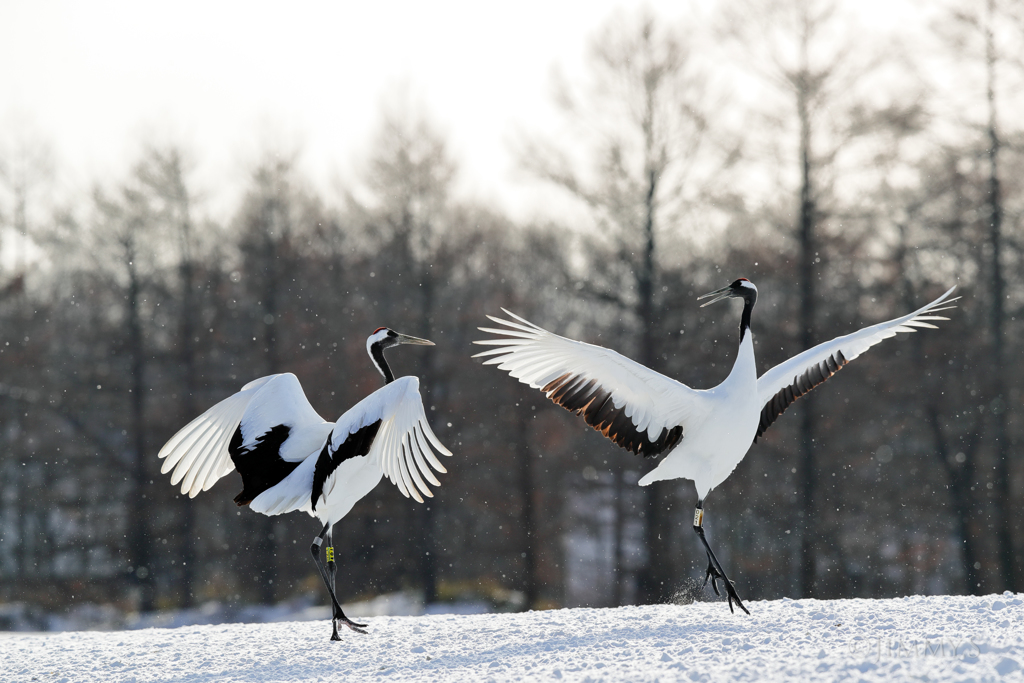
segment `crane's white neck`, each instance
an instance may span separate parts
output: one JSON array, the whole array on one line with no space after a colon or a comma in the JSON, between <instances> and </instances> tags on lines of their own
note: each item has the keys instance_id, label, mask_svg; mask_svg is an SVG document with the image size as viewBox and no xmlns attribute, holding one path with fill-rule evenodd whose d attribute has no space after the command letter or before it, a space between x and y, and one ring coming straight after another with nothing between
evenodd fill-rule
<instances>
[{"instance_id":1,"label":"crane's white neck","mask_svg":"<svg viewBox=\"0 0 1024 683\"><path fill-rule=\"evenodd\" d=\"M750 374L756 376L756 368L753 339L752 334L748 328L741 341L739 346L737 358L732 371L730 374L734 374L738 372L745 374Z\"/></svg>"}]
</instances>

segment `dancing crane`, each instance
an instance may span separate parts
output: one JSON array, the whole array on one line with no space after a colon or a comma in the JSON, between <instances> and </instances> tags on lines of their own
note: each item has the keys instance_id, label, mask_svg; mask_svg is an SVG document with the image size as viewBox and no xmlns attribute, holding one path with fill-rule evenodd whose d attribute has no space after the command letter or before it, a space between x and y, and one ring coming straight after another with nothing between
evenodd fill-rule
<instances>
[{"instance_id":1,"label":"dancing crane","mask_svg":"<svg viewBox=\"0 0 1024 683\"><path fill-rule=\"evenodd\" d=\"M324 421L309 404L295 375L288 373L272 375L252 381L186 425L163 446L158 457L164 460L161 473L172 472L171 485L181 484L181 492L192 497L212 487L215 482L236 468L241 476L243 488L233 501L268 516L303 510L324 524L310 551L333 602L332 640L338 640L338 621L363 634L365 625L350 620L344 613L333 589L336 569L331 529L386 475L404 495L422 503L424 496L433 497L428 485L441 486L429 467L441 473L447 472L433 451L451 456L428 426L416 376L395 378L384 356L385 349L402 344L434 345L429 341L379 328L367 339L367 351L386 384L345 412L335 423ZM320 550L326 536L327 569L320 560Z\"/></svg>"},{"instance_id":2,"label":"dancing crane","mask_svg":"<svg viewBox=\"0 0 1024 683\"><path fill-rule=\"evenodd\" d=\"M825 342L803 352L757 377L750 323L758 289L748 279L742 277L725 287L697 298L709 300L702 307L733 297L744 301L739 330L739 351L731 372L723 382L710 390L695 390L608 349L555 335L502 308L512 320L486 316L504 328L478 328L484 332L503 336L473 343L496 347L475 355L532 387L543 391L553 402L583 417L586 423L623 448L643 456L666 455L659 465L639 480L641 487L662 480L685 478L695 482L697 497L693 526L709 556L704 585L710 580L715 593L720 595L716 581L723 580L731 612L734 602L749 614L707 542L703 527L703 504L708 493L726 479L756 441L791 404L875 344L898 333L937 327L929 321L949 320L934 313L951 308L953 288L913 313Z\"/></svg>"}]
</instances>

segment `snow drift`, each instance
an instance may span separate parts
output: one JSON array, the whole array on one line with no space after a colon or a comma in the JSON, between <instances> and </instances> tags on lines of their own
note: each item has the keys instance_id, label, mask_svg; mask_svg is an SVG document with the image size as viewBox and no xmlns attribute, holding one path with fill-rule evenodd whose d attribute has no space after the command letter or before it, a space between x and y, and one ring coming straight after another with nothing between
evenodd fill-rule
<instances>
[{"instance_id":1,"label":"snow drift","mask_svg":"<svg viewBox=\"0 0 1024 683\"><path fill-rule=\"evenodd\" d=\"M1024 680L1024 594L981 597L913 597L885 600L789 600L748 602L752 615L733 614L720 602L605 609L571 609L509 614L371 618L368 636L345 631L342 643L331 643L328 621L263 624L232 624L132 631L11 634L0 637L0 678L13 682L168 681L195 682L245 681L250 683L336 680L469 681L559 680L568 681L812 681L823 680L882 681L907 680L952 681Z\"/></svg>"}]
</instances>

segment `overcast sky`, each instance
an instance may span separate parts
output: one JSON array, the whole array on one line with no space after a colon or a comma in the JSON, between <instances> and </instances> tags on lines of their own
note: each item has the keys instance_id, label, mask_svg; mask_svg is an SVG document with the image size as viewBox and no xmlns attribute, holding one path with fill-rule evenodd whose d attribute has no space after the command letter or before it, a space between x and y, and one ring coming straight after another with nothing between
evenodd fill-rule
<instances>
[{"instance_id":1,"label":"overcast sky","mask_svg":"<svg viewBox=\"0 0 1024 683\"><path fill-rule=\"evenodd\" d=\"M172 2L0 0L0 147L19 137L41 138L55 150L61 191L82 192L98 180L111 184L122 178L145 142L176 142L191 150L199 166L194 179L210 198L213 213L227 213L256 156L266 149L301 149L303 168L323 191L357 174L386 99L404 91L437 121L461 167L460 192L486 201L522 220L542 213L551 193L544 195L515 168L511 144L519 132L555 134L559 125L551 102L552 70L556 65L574 81L583 74L587 42L618 8L634 8L638 3L619 0L523 0L514 4L475 2ZM891 35L902 39L925 26L929 0L852 0L844 5L861 15L864 41ZM646 3L663 21L674 22L694 13L709 15L716 0L650 0Z\"/></svg>"},{"instance_id":2,"label":"overcast sky","mask_svg":"<svg viewBox=\"0 0 1024 683\"><path fill-rule=\"evenodd\" d=\"M52 143L65 186L84 188L96 179L122 175L146 139L182 141L196 153L201 183L213 194L242 181L248 164L265 145L302 148L305 169L325 188L335 176L349 177L367 151L385 97L404 89L433 116L450 139L463 169L461 191L499 202L516 216L530 215L522 206L509 142L518 130L542 130L551 124L551 68L557 64L570 74L581 70L587 41L620 3L610 0L499 3L365 2L234 3L198 2L65 2L0 0L0 118L7 137L25 132ZM670 19L680 16L679 2L650 2L657 15Z\"/></svg>"}]
</instances>

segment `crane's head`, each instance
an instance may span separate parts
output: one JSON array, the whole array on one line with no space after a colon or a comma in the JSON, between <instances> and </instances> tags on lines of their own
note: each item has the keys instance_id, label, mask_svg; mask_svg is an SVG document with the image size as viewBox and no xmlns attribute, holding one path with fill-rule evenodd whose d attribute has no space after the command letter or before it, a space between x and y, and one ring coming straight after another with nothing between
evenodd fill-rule
<instances>
[{"instance_id":1,"label":"crane's head","mask_svg":"<svg viewBox=\"0 0 1024 683\"><path fill-rule=\"evenodd\" d=\"M698 297L698 300L712 298L700 306L702 307L707 306L727 298L742 298L751 305L756 301L757 293L757 289L754 284L745 278L739 278L726 287L720 289Z\"/></svg>"},{"instance_id":2,"label":"crane's head","mask_svg":"<svg viewBox=\"0 0 1024 683\"><path fill-rule=\"evenodd\" d=\"M383 357L383 351L394 346L405 344L433 346L434 342L398 333L386 327L380 327L367 338L367 351L378 370L384 377L386 382L394 381L390 369Z\"/></svg>"},{"instance_id":3,"label":"crane's head","mask_svg":"<svg viewBox=\"0 0 1024 683\"><path fill-rule=\"evenodd\" d=\"M371 334L367 340L367 350L372 354L371 349L375 346L382 350L403 344L421 345L434 346L433 342L427 340L398 333L386 327L380 327Z\"/></svg>"}]
</instances>

